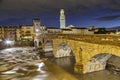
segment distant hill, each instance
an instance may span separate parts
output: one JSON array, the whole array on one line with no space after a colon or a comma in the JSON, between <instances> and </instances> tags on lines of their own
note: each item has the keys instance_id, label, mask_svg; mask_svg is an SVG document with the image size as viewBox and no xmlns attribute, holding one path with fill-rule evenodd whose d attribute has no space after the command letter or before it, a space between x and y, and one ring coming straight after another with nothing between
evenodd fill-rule
<instances>
[{"instance_id":1,"label":"distant hill","mask_svg":"<svg viewBox=\"0 0 120 80\"><path fill-rule=\"evenodd\" d=\"M119 30L120 32L120 26L116 26L116 27L107 28L107 30Z\"/></svg>"}]
</instances>

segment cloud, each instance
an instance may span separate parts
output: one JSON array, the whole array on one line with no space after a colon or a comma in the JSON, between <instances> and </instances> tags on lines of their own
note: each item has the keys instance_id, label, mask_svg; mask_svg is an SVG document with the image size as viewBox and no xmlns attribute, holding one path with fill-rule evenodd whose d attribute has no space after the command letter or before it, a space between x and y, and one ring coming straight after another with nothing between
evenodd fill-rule
<instances>
[{"instance_id":1,"label":"cloud","mask_svg":"<svg viewBox=\"0 0 120 80\"><path fill-rule=\"evenodd\" d=\"M120 18L120 15L116 15L112 16L108 16L96 18L95 20L102 21L108 21L115 20L119 18Z\"/></svg>"},{"instance_id":2,"label":"cloud","mask_svg":"<svg viewBox=\"0 0 120 80\"><path fill-rule=\"evenodd\" d=\"M37 12L37 11L41 13L44 12L52 13L56 12L61 8L65 8L68 12L69 10L69 13L85 12L85 11L90 9L93 8L108 8L115 11L116 9L116 11L120 11L120 0L0 0L1 5L0 9L4 11L6 10L7 11L14 11L19 13L20 12L29 12L27 13L33 12Z\"/></svg>"},{"instance_id":3,"label":"cloud","mask_svg":"<svg viewBox=\"0 0 120 80\"><path fill-rule=\"evenodd\" d=\"M17 19L13 19L10 21L14 21L13 22L9 22L10 18L18 16L21 17L26 17L28 20L30 16L34 17L35 15L40 17L41 19L41 16L47 16L43 14L51 15L49 16L54 15L59 15L59 11L62 7L63 8L65 9L65 13L67 16L77 14L85 14L83 15L87 17L89 16L91 17L92 16L94 17L103 15L107 13L113 14L117 12L119 12L120 14L120 0L0 0L0 21L4 19L5 20L7 21L1 22L0 23L2 23L6 22L7 25L7 22L11 23L15 22L16 21L22 21L22 18L21 20ZM104 17L96 18L96 20L100 21L104 21L113 20L117 19L119 16L108 16ZM95 11L89 13L89 9L90 11L91 9L94 10L98 10L98 13L97 11L93 12ZM54 18L50 18L48 19L52 19ZM9 20L6 20L7 19Z\"/></svg>"}]
</instances>

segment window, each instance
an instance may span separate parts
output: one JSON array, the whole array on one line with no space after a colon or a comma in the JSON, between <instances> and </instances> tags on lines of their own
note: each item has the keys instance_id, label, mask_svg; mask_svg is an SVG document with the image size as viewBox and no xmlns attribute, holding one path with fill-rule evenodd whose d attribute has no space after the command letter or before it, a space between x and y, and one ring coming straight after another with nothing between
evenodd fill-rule
<instances>
[{"instance_id":1,"label":"window","mask_svg":"<svg viewBox=\"0 0 120 80\"><path fill-rule=\"evenodd\" d=\"M30 31L26 31L26 33L32 33Z\"/></svg>"}]
</instances>

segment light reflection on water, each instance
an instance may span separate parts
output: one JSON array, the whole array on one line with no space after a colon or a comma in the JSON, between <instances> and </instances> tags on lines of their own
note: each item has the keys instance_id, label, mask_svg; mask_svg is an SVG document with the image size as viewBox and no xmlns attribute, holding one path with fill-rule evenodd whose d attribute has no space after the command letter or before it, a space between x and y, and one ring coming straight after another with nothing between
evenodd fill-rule
<instances>
[{"instance_id":1,"label":"light reflection on water","mask_svg":"<svg viewBox=\"0 0 120 80\"><path fill-rule=\"evenodd\" d=\"M0 80L68 80L66 79L73 80L78 80L76 79L72 76L67 73L59 67L55 65L48 60L47 61L44 57L43 59L37 58L39 56L37 56L35 51L33 50L35 49L29 48L18 48L20 49L10 48L12 49L7 49L0 51L0 61L1 59L0 66ZM61 75L62 74L64 75Z\"/></svg>"},{"instance_id":2,"label":"light reflection on water","mask_svg":"<svg viewBox=\"0 0 120 80\"><path fill-rule=\"evenodd\" d=\"M89 73L82 75L84 74L78 74L74 73L74 66L75 62L74 57L64 57L66 58L62 58L56 59L53 61L55 64L60 66L65 70L76 77L78 80L119 80L120 78L120 76L118 75L116 75L111 72L107 70L98 71L96 72Z\"/></svg>"},{"instance_id":3,"label":"light reflection on water","mask_svg":"<svg viewBox=\"0 0 120 80\"><path fill-rule=\"evenodd\" d=\"M37 72L38 71L42 73L46 73L45 72L43 69L42 71L42 67L45 66L45 63L43 62L35 64L38 66Z\"/></svg>"}]
</instances>

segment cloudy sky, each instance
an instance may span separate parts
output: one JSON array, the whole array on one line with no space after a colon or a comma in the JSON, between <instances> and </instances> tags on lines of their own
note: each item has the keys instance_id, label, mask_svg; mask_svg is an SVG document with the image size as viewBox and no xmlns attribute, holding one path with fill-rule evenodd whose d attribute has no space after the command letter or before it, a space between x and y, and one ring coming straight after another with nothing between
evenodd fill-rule
<instances>
[{"instance_id":1,"label":"cloudy sky","mask_svg":"<svg viewBox=\"0 0 120 80\"><path fill-rule=\"evenodd\" d=\"M88 27L92 25L96 26L97 27L107 27L120 26L120 0L0 0L0 26L3 25L31 25L32 23L32 19L35 18L39 18L41 21L42 25L44 25L50 27L59 27L59 12L62 7L65 11L66 19L66 25L73 25L79 27Z\"/></svg>"}]
</instances>

